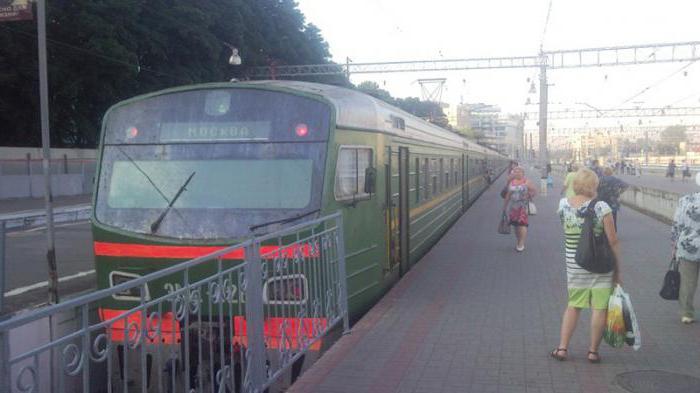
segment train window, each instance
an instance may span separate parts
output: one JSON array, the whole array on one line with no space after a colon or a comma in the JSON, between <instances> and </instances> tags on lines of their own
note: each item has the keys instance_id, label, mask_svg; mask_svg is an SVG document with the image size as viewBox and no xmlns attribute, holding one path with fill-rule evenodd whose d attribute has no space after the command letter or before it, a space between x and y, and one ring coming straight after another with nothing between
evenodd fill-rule
<instances>
[{"instance_id":1,"label":"train window","mask_svg":"<svg viewBox=\"0 0 700 393\"><path fill-rule=\"evenodd\" d=\"M338 155L338 159L336 168L335 187L334 193L336 201L349 200L366 199L370 197L370 194L364 192L365 175L367 168L372 167L373 150L368 147L341 147Z\"/></svg>"},{"instance_id":2,"label":"train window","mask_svg":"<svg viewBox=\"0 0 700 393\"><path fill-rule=\"evenodd\" d=\"M450 159L450 169L448 173L446 174L446 178L448 186L449 187L455 186L456 184L456 175L454 175L452 184L449 181L449 176L454 173L454 159Z\"/></svg>"},{"instance_id":3,"label":"train window","mask_svg":"<svg viewBox=\"0 0 700 393\"><path fill-rule=\"evenodd\" d=\"M444 159L440 158L442 159L439 159L439 173L438 171L439 176L442 176L442 174L444 171ZM447 188L447 183L440 180L441 184L440 183L439 187L441 191Z\"/></svg>"},{"instance_id":4,"label":"train window","mask_svg":"<svg viewBox=\"0 0 700 393\"><path fill-rule=\"evenodd\" d=\"M430 183L432 188L431 192L431 196L435 196L438 192L438 173L439 175L438 164L437 159L431 159L430 164L430 179L431 177Z\"/></svg>"},{"instance_id":5,"label":"train window","mask_svg":"<svg viewBox=\"0 0 700 393\"><path fill-rule=\"evenodd\" d=\"M403 130L405 130L405 123L404 119L396 116L391 115L390 117L392 122L392 127L395 128Z\"/></svg>"},{"instance_id":6,"label":"train window","mask_svg":"<svg viewBox=\"0 0 700 393\"><path fill-rule=\"evenodd\" d=\"M459 185L460 180L458 175L459 173L459 169L458 169L460 162L461 161L457 160L457 166L453 168L454 178L454 185L457 186Z\"/></svg>"},{"instance_id":7,"label":"train window","mask_svg":"<svg viewBox=\"0 0 700 393\"><path fill-rule=\"evenodd\" d=\"M420 160L419 158L415 158L415 190L416 198L415 196L416 203L420 203L420 190L421 192L420 185Z\"/></svg>"},{"instance_id":8,"label":"train window","mask_svg":"<svg viewBox=\"0 0 700 393\"><path fill-rule=\"evenodd\" d=\"M423 181L423 185L424 195L423 200L428 200L429 198L429 186L428 188L430 174L429 173L429 161L426 157L424 160L423 173L424 174Z\"/></svg>"}]
</instances>

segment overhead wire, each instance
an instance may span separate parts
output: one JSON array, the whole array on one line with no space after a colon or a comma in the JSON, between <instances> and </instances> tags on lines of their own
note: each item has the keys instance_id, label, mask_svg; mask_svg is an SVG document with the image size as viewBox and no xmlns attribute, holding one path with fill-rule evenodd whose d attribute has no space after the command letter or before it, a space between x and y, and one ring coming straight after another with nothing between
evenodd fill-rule
<instances>
[{"instance_id":1,"label":"overhead wire","mask_svg":"<svg viewBox=\"0 0 700 393\"><path fill-rule=\"evenodd\" d=\"M674 71L668 75L649 85L645 87L637 93L631 96L616 106L618 108L627 103L647 92L657 86L665 82L674 76L685 70L698 61L694 60L684 65L678 69Z\"/></svg>"}]
</instances>

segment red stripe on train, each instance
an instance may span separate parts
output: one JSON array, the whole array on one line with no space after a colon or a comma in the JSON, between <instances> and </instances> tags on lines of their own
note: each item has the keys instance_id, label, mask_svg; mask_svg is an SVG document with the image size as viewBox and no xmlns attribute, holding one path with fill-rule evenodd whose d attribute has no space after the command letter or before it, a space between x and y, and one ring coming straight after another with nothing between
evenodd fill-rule
<instances>
[{"instance_id":1,"label":"red stripe on train","mask_svg":"<svg viewBox=\"0 0 700 393\"><path fill-rule=\"evenodd\" d=\"M135 341L141 331L142 315L140 310L125 317L121 317L127 312L124 310L119 310L99 308L98 312L102 322L118 318L110 324L108 330L110 338L113 342L124 342L128 333L130 340ZM147 337L148 341L152 344L158 342L166 344L171 344L180 343L181 337L181 329L179 321L174 318L173 312L165 312L162 318L157 318L150 315L146 320L146 325L148 330Z\"/></svg>"},{"instance_id":2,"label":"red stripe on train","mask_svg":"<svg viewBox=\"0 0 700 393\"><path fill-rule=\"evenodd\" d=\"M293 318L271 317L264 320L264 334L267 349L288 348L296 349L303 344L299 337L304 337L307 342L318 336L327 326L327 318ZM122 310L99 308L99 317L102 322L113 320L108 329L110 339L114 342L124 342L128 334L132 341L136 340L141 329L142 317L140 310L131 314L123 317L126 311ZM172 312L166 312L161 319L150 316L146 318L148 343L179 344L181 340L181 325ZM247 347L247 322L243 316L233 316L234 343ZM319 351L323 340L318 339L310 346L310 350Z\"/></svg>"},{"instance_id":3,"label":"red stripe on train","mask_svg":"<svg viewBox=\"0 0 700 393\"><path fill-rule=\"evenodd\" d=\"M207 255L221 250L227 247L217 246L173 246L102 242L94 241L94 255L99 256L124 257L155 258L166 259L191 259ZM294 257L297 253L306 258L319 256L318 247L313 247L309 244L297 244L288 246L261 246L260 251L263 258L270 259L281 256L288 257ZM245 257L244 249L240 248L223 255L223 259L241 260Z\"/></svg>"}]
</instances>

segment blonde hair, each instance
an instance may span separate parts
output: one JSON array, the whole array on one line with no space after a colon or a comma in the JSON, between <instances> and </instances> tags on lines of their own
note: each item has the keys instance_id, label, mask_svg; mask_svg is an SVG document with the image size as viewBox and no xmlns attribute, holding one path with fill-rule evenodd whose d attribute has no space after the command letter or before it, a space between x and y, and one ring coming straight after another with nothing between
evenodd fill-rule
<instances>
[{"instance_id":1,"label":"blonde hair","mask_svg":"<svg viewBox=\"0 0 700 393\"><path fill-rule=\"evenodd\" d=\"M609 176L613 175L613 169L610 167L605 167L603 170L603 174L607 176Z\"/></svg>"},{"instance_id":2,"label":"blonde hair","mask_svg":"<svg viewBox=\"0 0 700 393\"><path fill-rule=\"evenodd\" d=\"M597 189L599 184L599 180L597 175L592 170L585 168L580 168L576 173L573 180L573 190L576 195L580 195L588 197L593 198L597 195Z\"/></svg>"}]
</instances>

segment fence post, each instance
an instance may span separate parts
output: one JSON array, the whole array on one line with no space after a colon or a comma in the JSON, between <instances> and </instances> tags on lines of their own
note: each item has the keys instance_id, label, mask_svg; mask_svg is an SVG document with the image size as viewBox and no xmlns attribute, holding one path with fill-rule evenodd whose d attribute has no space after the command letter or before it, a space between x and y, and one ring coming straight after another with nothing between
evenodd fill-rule
<instances>
[{"instance_id":1,"label":"fence post","mask_svg":"<svg viewBox=\"0 0 700 393\"><path fill-rule=\"evenodd\" d=\"M350 332L349 323L348 297L347 292L347 281L344 240L344 232L342 214L340 214L336 219L336 224L337 230L336 234L337 238L336 243L338 260L339 274L338 278L341 292L340 300L343 313L343 334L347 334Z\"/></svg>"},{"instance_id":2,"label":"fence post","mask_svg":"<svg viewBox=\"0 0 700 393\"><path fill-rule=\"evenodd\" d=\"M8 332L0 330L0 393L11 393L10 369L9 358L10 360ZM0 221L0 320L2 316L4 304L5 280L5 231L6 225L5 221Z\"/></svg>"},{"instance_id":3,"label":"fence post","mask_svg":"<svg viewBox=\"0 0 700 393\"><path fill-rule=\"evenodd\" d=\"M0 220L0 317L3 313L4 307L4 302L5 284L6 278L5 255L6 255L5 248L5 234L6 224L4 220Z\"/></svg>"},{"instance_id":4,"label":"fence post","mask_svg":"<svg viewBox=\"0 0 700 393\"><path fill-rule=\"evenodd\" d=\"M262 268L259 250L259 245L256 241L252 241L245 249L245 264L244 271L246 283L246 288L245 292L246 298L246 312L248 344L248 372L250 388L250 392L260 393L266 380L266 354L264 338L264 313L262 301Z\"/></svg>"},{"instance_id":5,"label":"fence post","mask_svg":"<svg viewBox=\"0 0 700 393\"><path fill-rule=\"evenodd\" d=\"M28 197L31 198L33 197L32 176L32 169L31 154L27 152L26 156L27 168L27 175L29 180L28 185L28 190L29 194Z\"/></svg>"},{"instance_id":6,"label":"fence post","mask_svg":"<svg viewBox=\"0 0 700 393\"><path fill-rule=\"evenodd\" d=\"M9 335L9 331L4 331L0 330L0 393L9 393L12 391L11 382L11 374L10 372L11 368L9 360L10 360Z\"/></svg>"},{"instance_id":7,"label":"fence post","mask_svg":"<svg viewBox=\"0 0 700 393\"><path fill-rule=\"evenodd\" d=\"M11 367L9 363L10 356L9 339L9 331L0 330L0 393L9 393L12 391L11 384ZM3 303L4 299L5 269L5 221L0 221L0 320L2 319Z\"/></svg>"}]
</instances>

